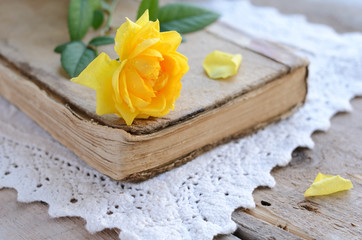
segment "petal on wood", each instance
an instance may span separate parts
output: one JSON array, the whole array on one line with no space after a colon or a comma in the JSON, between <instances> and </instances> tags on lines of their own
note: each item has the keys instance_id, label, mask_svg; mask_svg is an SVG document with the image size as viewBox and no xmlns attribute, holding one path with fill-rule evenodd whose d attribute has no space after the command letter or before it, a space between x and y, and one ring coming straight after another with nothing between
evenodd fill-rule
<instances>
[{"instance_id":1,"label":"petal on wood","mask_svg":"<svg viewBox=\"0 0 362 240\"><path fill-rule=\"evenodd\" d=\"M326 195L353 188L352 182L350 180L342 178L342 177L338 175L336 176L329 175L325 175L321 173L319 173L311 186L306 191L304 194L305 197L315 196Z\"/></svg>"}]
</instances>

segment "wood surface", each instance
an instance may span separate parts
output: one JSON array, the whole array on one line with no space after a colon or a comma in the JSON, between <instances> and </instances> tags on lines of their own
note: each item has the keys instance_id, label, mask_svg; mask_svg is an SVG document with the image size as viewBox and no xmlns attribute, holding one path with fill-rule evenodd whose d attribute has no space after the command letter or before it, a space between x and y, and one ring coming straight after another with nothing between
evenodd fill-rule
<instances>
[{"instance_id":1,"label":"wood surface","mask_svg":"<svg viewBox=\"0 0 362 240\"><path fill-rule=\"evenodd\" d=\"M254 193L257 208L252 210L238 209L231 218L239 225L234 235L217 238L223 240L237 238L246 239L282 239L311 239L359 239L362 234L361 207L362 179L361 165L362 151L360 146L362 139L362 98L357 98L351 102L354 108L353 113L342 113L333 118L331 128L326 133L320 132L314 134L313 139L316 144L314 150L298 149L294 151L291 163L286 167L276 168L272 172L277 184L273 189L259 188ZM34 203L20 203L16 201L16 191L11 189L1 189L0 194L0 239L26 239L30 240L61 239L118 239L119 229L107 229L93 235L87 232L84 227L85 222L82 218L66 217L53 219L49 217L47 204L38 202ZM303 193L313 181L319 171L330 174L339 174L352 180L354 188L350 190L323 197L304 198Z\"/></svg>"},{"instance_id":2,"label":"wood surface","mask_svg":"<svg viewBox=\"0 0 362 240\"><path fill-rule=\"evenodd\" d=\"M71 82L59 73L59 55L50 50L64 39L59 35L67 35L65 21L58 21L66 15L67 9L63 1L50 2L45 0L21 0L17 1L5 0L1 3L0 14L0 32L8 34L0 36L0 94L23 111L61 143L94 168L116 180L133 181L145 180L155 175L180 165L215 146L238 136L242 136L285 116L303 103L306 95L307 61L297 56L278 45L244 36L242 44L234 39L241 39L243 34L232 28L215 23L210 28L187 35L187 42L180 45L179 51L189 57L190 70L182 80L183 88L175 110L165 117L135 121L131 126L124 125L124 121L114 115L99 116L95 114L95 91ZM227 80L219 81L207 78L202 66L203 58L214 49L235 53L241 53L244 60L237 74ZM125 0L120 3L114 14L120 19L126 17L128 12L136 12L138 2L134 0ZM221 34L220 28L229 29ZM26 22L27 26L23 27L20 22ZM104 49L110 54L113 49ZM12 9L16 9L17 14L13 14Z\"/></svg>"},{"instance_id":3,"label":"wood surface","mask_svg":"<svg viewBox=\"0 0 362 240\"><path fill-rule=\"evenodd\" d=\"M227 236L227 239L256 239L277 239L271 237L278 236L259 228L252 228L252 224L256 221L256 226L269 221L269 226L282 229L288 229L291 224L308 236L318 239L361 239L361 209L362 179L361 164L362 154L360 145L362 141L362 98L352 99L353 113L340 113L332 119L331 127L326 133L320 132L313 134L315 145L314 150L299 149L294 152L292 162L286 167L273 169L272 173L277 183L273 189L261 188L255 189L254 196L258 207L264 215L247 212L243 209L236 210L237 214L233 214L233 219L242 223L234 234ZM108 229L93 235L89 234L84 227L84 219L69 217L50 219L47 213L48 208L45 204L38 202L29 204L16 202L16 190L4 189L0 191L0 239L62 239L66 236L70 239L118 239L118 229ZM351 19L358 19L359 15L354 14L358 8L339 1L340 4L327 5L324 1L310 0L305 4L306 0L296 0L292 2L285 0L251 0L261 5L269 5L279 8L285 13L302 13L307 15L309 19L332 26L342 32L353 30L362 32L362 25L355 25ZM352 180L354 188L347 192L343 192L320 198L304 199L303 193L313 181L317 171L334 174L339 174ZM244 221L245 214L253 217ZM244 214L239 220L238 214ZM317 2L319 7L315 7L314 2ZM244 236L252 231L251 236ZM341 19L344 21L334 21L334 19ZM250 229L245 229L245 224Z\"/></svg>"},{"instance_id":4,"label":"wood surface","mask_svg":"<svg viewBox=\"0 0 362 240\"><path fill-rule=\"evenodd\" d=\"M313 150L301 149L294 150L292 162L286 167L275 168L272 172L277 184L274 188L259 188L254 191L254 196L257 206L254 210L237 209L231 218L240 226L231 238L248 239L278 239L282 235L284 240L292 236L296 239L359 239L362 234L362 226L360 206L362 205L362 174L361 169L362 150L360 146L362 139L362 98L356 98L351 102L355 110L351 113L340 113L332 119L331 127L326 133L318 132L312 135L316 145ZM84 227L85 222L82 218L66 217L53 219L49 217L47 204L38 202L34 203L20 203L16 201L16 191L11 189L1 189L0 194L0 239L25 239L29 240L62 239L86 239L118 239L119 229L107 229L93 235L87 232ZM304 198L303 193L313 181L319 171L328 174L339 174L351 180L355 188L350 190L323 197ZM226 236L222 236L219 240L227 240Z\"/></svg>"}]
</instances>

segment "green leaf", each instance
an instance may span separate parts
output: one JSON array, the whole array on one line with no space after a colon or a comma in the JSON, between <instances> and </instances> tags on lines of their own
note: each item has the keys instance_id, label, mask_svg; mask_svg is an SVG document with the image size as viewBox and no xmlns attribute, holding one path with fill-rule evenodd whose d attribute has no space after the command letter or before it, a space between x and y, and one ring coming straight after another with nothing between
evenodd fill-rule
<instances>
[{"instance_id":1,"label":"green leaf","mask_svg":"<svg viewBox=\"0 0 362 240\"><path fill-rule=\"evenodd\" d=\"M97 10L101 8L101 0L88 0L91 5L93 9L93 10Z\"/></svg>"},{"instance_id":2,"label":"green leaf","mask_svg":"<svg viewBox=\"0 0 362 240\"><path fill-rule=\"evenodd\" d=\"M68 44L76 42L78 42L83 43L80 41L71 41L66 43L65 43L57 46L54 50L56 53L62 53Z\"/></svg>"},{"instance_id":3,"label":"green leaf","mask_svg":"<svg viewBox=\"0 0 362 240\"><path fill-rule=\"evenodd\" d=\"M92 39L89 43L89 45L95 46L95 47L103 45L114 44L114 39L113 37L105 36L98 36L100 37L96 37Z\"/></svg>"},{"instance_id":4,"label":"green leaf","mask_svg":"<svg viewBox=\"0 0 362 240\"><path fill-rule=\"evenodd\" d=\"M148 9L149 11L149 18L152 22L153 21L157 20L158 10L158 0L142 0L142 2L141 2L138 10L137 19L142 16L144 12Z\"/></svg>"},{"instance_id":5,"label":"green leaf","mask_svg":"<svg viewBox=\"0 0 362 240\"><path fill-rule=\"evenodd\" d=\"M68 74L71 78L78 76L88 65L90 62L96 58L96 54L95 50L92 49L85 46L84 43L77 41L78 42L73 42L68 44L62 53L61 58L61 63L64 68Z\"/></svg>"},{"instance_id":6,"label":"green leaf","mask_svg":"<svg viewBox=\"0 0 362 240\"><path fill-rule=\"evenodd\" d=\"M88 0L71 0L68 10L68 28L71 40L73 41L76 40L81 40L87 32L92 23L93 15L93 10L92 6L89 2Z\"/></svg>"},{"instance_id":7,"label":"green leaf","mask_svg":"<svg viewBox=\"0 0 362 240\"><path fill-rule=\"evenodd\" d=\"M66 47L70 42L68 42L57 46L54 50L54 52L58 53L62 53Z\"/></svg>"},{"instance_id":8,"label":"green leaf","mask_svg":"<svg viewBox=\"0 0 362 240\"><path fill-rule=\"evenodd\" d=\"M103 23L104 19L104 13L100 10L95 10L93 14L92 26L95 30L99 28Z\"/></svg>"},{"instance_id":9,"label":"green leaf","mask_svg":"<svg viewBox=\"0 0 362 240\"><path fill-rule=\"evenodd\" d=\"M195 6L186 4L176 3L168 4L160 8L158 12L158 17L160 24L161 31L167 31L174 30L180 33L187 33L192 32L203 29L203 28L217 20L220 16L219 14L212 11Z\"/></svg>"}]
</instances>

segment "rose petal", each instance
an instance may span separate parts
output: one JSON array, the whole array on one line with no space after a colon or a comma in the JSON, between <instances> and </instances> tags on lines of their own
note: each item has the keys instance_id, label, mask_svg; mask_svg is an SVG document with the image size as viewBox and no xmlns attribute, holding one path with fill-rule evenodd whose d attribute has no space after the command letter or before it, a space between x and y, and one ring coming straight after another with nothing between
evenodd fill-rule
<instances>
[{"instance_id":1,"label":"rose petal","mask_svg":"<svg viewBox=\"0 0 362 240\"><path fill-rule=\"evenodd\" d=\"M124 68L126 68L126 62L128 61L124 61L121 65L114 73L112 79L112 85L114 92L115 100L117 104L121 104L124 102L127 104L131 112L135 112L135 109L131 101L129 96L127 83L126 80L126 71L124 71Z\"/></svg>"},{"instance_id":2,"label":"rose petal","mask_svg":"<svg viewBox=\"0 0 362 240\"><path fill-rule=\"evenodd\" d=\"M140 112L144 113L142 114L150 115L156 117L163 116L162 113L165 110L166 106L166 101L165 97L161 94L154 98L153 97L151 104L145 107L140 107L138 108Z\"/></svg>"},{"instance_id":3,"label":"rose petal","mask_svg":"<svg viewBox=\"0 0 362 240\"><path fill-rule=\"evenodd\" d=\"M182 38L180 34L178 32L174 31L170 31L166 32L162 32L160 35L160 42L154 47L158 50L164 53L172 52L176 51L182 40Z\"/></svg>"},{"instance_id":4,"label":"rose petal","mask_svg":"<svg viewBox=\"0 0 362 240\"><path fill-rule=\"evenodd\" d=\"M136 21L136 25L137 24L141 26L143 26L149 22L149 11L147 8L146 10L141 17L138 17L140 18Z\"/></svg>"},{"instance_id":5,"label":"rose petal","mask_svg":"<svg viewBox=\"0 0 362 240\"><path fill-rule=\"evenodd\" d=\"M96 114L100 115L109 114L115 113L117 111L116 109L114 100L112 96L113 94L113 88L111 82L110 80L110 82L104 85L102 89L97 89L97 99Z\"/></svg>"},{"instance_id":6,"label":"rose petal","mask_svg":"<svg viewBox=\"0 0 362 240\"><path fill-rule=\"evenodd\" d=\"M91 62L82 72L78 77L71 79L71 81L85 86L97 90L97 101L96 114L101 115L108 114L116 112L115 104L112 95L113 95L112 78L114 72L121 64L115 60L111 60L107 54L101 53L98 57Z\"/></svg>"},{"instance_id":7,"label":"rose petal","mask_svg":"<svg viewBox=\"0 0 362 240\"><path fill-rule=\"evenodd\" d=\"M131 53L128 58L129 59L135 58L137 56L141 54L141 53L149 48L155 44L161 39L157 38L153 38L151 39L147 39L137 45L133 51Z\"/></svg>"},{"instance_id":8,"label":"rose petal","mask_svg":"<svg viewBox=\"0 0 362 240\"><path fill-rule=\"evenodd\" d=\"M180 79L182 78L182 75L181 75L170 78L166 85L161 91L162 95L163 93L165 97L167 102L170 103L174 103L176 99L180 96L180 93L182 86ZM171 104L172 108L173 110L173 106Z\"/></svg>"},{"instance_id":9,"label":"rose petal","mask_svg":"<svg viewBox=\"0 0 362 240\"><path fill-rule=\"evenodd\" d=\"M143 57L137 57L134 62L135 68L136 68L138 73L144 78L149 79L156 79L158 78L161 67L158 60L160 59L153 57L141 56Z\"/></svg>"},{"instance_id":10,"label":"rose petal","mask_svg":"<svg viewBox=\"0 0 362 240\"><path fill-rule=\"evenodd\" d=\"M181 41L181 36L175 31L160 33L159 21L149 21L148 11L146 11L139 20L133 22L128 19L117 31L114 50L118 53L120 62L116 61L110 61L109 57L103 53L80 75L79 79L73 79L76 82L97 90L97 114L115 113L126 121L127 125L131 125L135 118L161 117L169 113L170 109L173 109L175 100L179 97L182 85L180 81L182 77L188 70L187 58L176 51ZM89 81L93 77L97 81Z\"/></svg>"},{"instance_id":11,"label":"rose petal","mask_svg":"<svg viewBox=\"0 0 362 240\"><path fill-rule=\"evenodd\" d=\"M124 61L123 60L128 58L128 56L133 49L134 48L130 48L129 44L131 40L132 40L134 36L141 28L142 27L127 18L126 17L127 21L118 28L115 38L115 45L114 49L120 57L120 61Z\"/></svg>"},{"instance_id":12,"label":"rose petal","mask_svg":"<svg viewBox=\"0 0 362 240\"><path fill-rule=\"evenodd\" d=\"M163 73L162 73L155 82L153 87L155 91L158 91L163 89L168 81L169 76L167 75L169 74Z\"/></svg>"},{"instance_id":13,"label":"rose petal","mask_svg":"<svg viewBox=\"0 0 362 240\"><path fill-rule=\"evenodd\" d=\"M145 107L149 105L151 103L144 100L143 99L136 96L130 93L129 96L130 94L130 98L134 106L137 108Z\"/></svg>"},{"instance_id":14,"label":"rose petal","mask_svg":"<svg viewBox=\"0 0 362 240\"><path fill-rule=\"evenodd\" d=\"M156 57L160 59L161 60L163 60L163 58L162 54L158 51L154 49L149 49L151 48L147 49L139 55L143 56Z\"/></svg>"},{"instance_id":15,"label":"rose petal","mask_svg":"<svg viewBox=\"0 0 362 240\"><path fill-rule=\"evenodd\" d=\"M71 79L71 81L95 90L101 87L104 83L111 82L112 77L114 72L121 64L115 60L111 60L108 55L103 52L98 56L81 72L79 76Z\"/></svg>"},{"instance_id":16,"label":"rose petal","mask_svg":"<svg viewBox=\"0 0 362 240\"><path fill-rule=\"evenodd\" d=\"M305 197L324 195L326 195L341 191L346 190L353 188L352 182L350 180L346 179L343 178L338 175L336 176L329 175L325 175L321 173L319 173L311 186L306 191L304 194Z\"/></svg>"},{"instance_id":17,"label":"rose petal","mask_svg":"<svg viewBox=\"0 0 362 240\"><path fill-rule=\"evenodd\" d=\"M210 78L215 79L226 78L232 76L236 74L242 60L242 58L241 54L235 54L235 55L219 51L216 50L209 54L205 59L203 63L203 66L206 72Z\"/></svg>"},{"instance_id":18,"label":"rose petal","mask_svg":"<svg viewBox=\"0 0 362 240\"><path fill-rule=\"evenodd\" d=\"M125 121L127 125L131 125L134 120L139 113L139 112L136 111L132 112L126 104L122 103L123 104L117 104L115 105L117 109L118 113Z\"/></svg>"},{"instance_id":19,"label":"rose petal","mask_svg":"<svg viewBox=\"0 0 362 240\"><path fill-rule=\"evenodd\" d=\"M144 99L145 100L149 99L147 98L155 97L154 91L153 90L151 86L149 86L137 72L138 71L133 70L130 70L126 71L126 76L128 84L127 84L129 88L129 91L134 95Z\"/></svg>"},{"instance_id":20,"label":"rose petal","mask_svg":"<svg viewBox=\"0 0 362 240\"><path fill-rule=\"evenodd\" d=\"M172 52L174 53L169 53L166 55L164 55L164 61L162 61L160 62L161 66L163 72L167 72L169 75L173 77L174 76L180 74L184 75L189 69L189 67L187 63L187 58L181 54L177 52Z\"/></svg>"},{"instance_id":21,"label":"rose petal","mask_svg":"<svg viewBox=\"0 0 362 240\"><path fill-rule=\"evenodd\" d=\"M134 37L134 42L135 40L137 44L140 40L141 39L160 38L159 25L159 24L158 20L154 22L150 21L142 26L141 27L137 32ZM135 42L131 43L134 44L134 43Z\"/></svg>"}]
</instances>

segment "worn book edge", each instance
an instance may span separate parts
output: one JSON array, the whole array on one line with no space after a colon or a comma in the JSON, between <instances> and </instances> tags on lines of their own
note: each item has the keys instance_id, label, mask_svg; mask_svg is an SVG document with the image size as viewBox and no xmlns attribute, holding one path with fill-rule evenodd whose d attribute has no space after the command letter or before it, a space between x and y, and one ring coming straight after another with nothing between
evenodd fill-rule
<instances>
[{"instance_id":1,"label":"worn book edge","mask_svg":"<svg viewBox=\"0 0 362 240\"><path fill-rule=\"evenodd\" d=\"M270 122L287 115L304 101L306 93L307 68L303 67L295 70L291 73L273 81L256 90L243 95L207 113L196 116L183 124L174 125L155 133L143 135L132 135L123 130L97 124L90 119L85 119L63 102L61 98L56 98L45 89L41 89L22 72L2 60L0 66L1 75L0 80L0 94L16 105L64 145L73 151L90 165L106 175L118 180L138 181L146 179L184 163L205 151L219 144L239 136L247 134L256 130ZM271 106L278 106L279 99L275 99L274 103L263 94L271 89L270 96L281 96L280 91L281 84L285 85L290 95L285 100L281 111L271 112L269 116L264 109L260 109L263 118L240 129L235 129L242 123L231 118L225 117L219 112L234 114L236 119L243 119L243 114L240 107L246 107L245 103L249 102L252 107L253 103L250 99L267 99ZM228 125L228 129L223 129L221 135L213 130L218 126ZM173 151L164 147L164 143L171 144ZM208 131L202 126L208 126L212 131ZM189 143L193 137L195 142ZM290 98L295 100L290 102Z\"/></svg>"}]
</instances>

